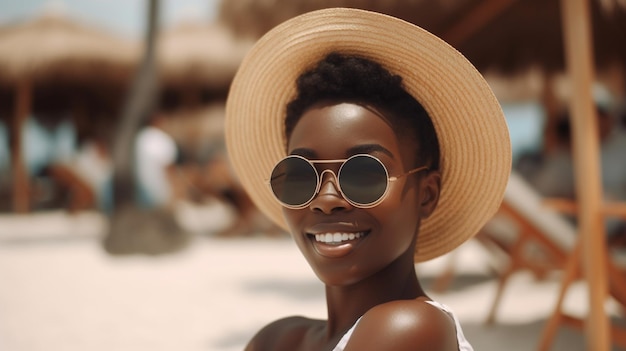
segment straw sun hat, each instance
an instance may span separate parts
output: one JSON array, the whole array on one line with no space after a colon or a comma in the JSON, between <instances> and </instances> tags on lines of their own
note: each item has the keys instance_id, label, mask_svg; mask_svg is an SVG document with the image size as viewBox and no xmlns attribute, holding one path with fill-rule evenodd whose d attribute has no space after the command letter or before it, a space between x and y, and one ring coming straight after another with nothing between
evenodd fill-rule
<instances>
[{"instance_id":1,"label":"straw sun hat","mask_svg":"<svg viewBox=\"0 0 626 351\"><path fill-rule=\"evenodd\" d=\"M421 103L432 119L440 143L441 155L442 190L436 211L422 223L416 247L415 262L421 262L445 254L470 238L495 214L501 202L511 169L511 153L508 129L500 106L487 83L473 65L457 51L439 38L414 25L396 18L368 11L342 8L334 8L310 12L286 21L263 36L249 52L243 61L232 83L226 107L226 144L233 169L256 205L274 222L286 229L281 207L273 197L267 181L274 165L287 154L283 123L287 104L296 95L295 80L302 72L310 68L330 52L359 55L376 61L392 73L402 76L404 88Z\"/></svg>"}]
</instances>

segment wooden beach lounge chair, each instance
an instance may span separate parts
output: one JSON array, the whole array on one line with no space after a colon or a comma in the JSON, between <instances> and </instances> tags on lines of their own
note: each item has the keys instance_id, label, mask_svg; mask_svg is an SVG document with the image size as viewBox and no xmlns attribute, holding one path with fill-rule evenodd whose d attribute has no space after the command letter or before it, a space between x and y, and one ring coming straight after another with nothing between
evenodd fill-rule
<instances>
[{"instance_id":1,"label":"wooden beach lounge chair","mask_svg":"<svg viewBox=\"0 0 626 351\"><path fill-rule=\"evenodd\" d=\"M512 172L505 194L504 200L497 216L477 237L486 247L499 250L506 253L509 259L509 265L500 273L497 291L487 319L488 323L493 321L508 279L514 272L529 269L540 277L555 269L562 270L563 274L562 283L555 309L547 323L540 341L539 350L548 350L558 327L564 324L583 329L584 320L570 316L562 310L563 300L570 285L581 277L581 246L576 226L564 216L562 212L575 215L575 204L565 201L555 201L544 198L518 174ZM609 293L622 307L626 306L626 277L624 267L618 267L611 257L607 257L607 274L609 278ZM499 220L507 220L517 231L513 239L497 231L494 224ZM626 347L626 331L613 325L611 332L612 340L614 344ZM626 217L615 205L613 212L604 210L607 215Z\"/></svg>"}]
</instances>

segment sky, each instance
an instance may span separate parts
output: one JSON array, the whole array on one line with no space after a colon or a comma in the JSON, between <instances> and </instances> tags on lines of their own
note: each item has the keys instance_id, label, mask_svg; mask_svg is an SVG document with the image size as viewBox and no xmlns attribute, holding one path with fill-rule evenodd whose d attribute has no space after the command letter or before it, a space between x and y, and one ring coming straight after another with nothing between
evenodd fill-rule
<instances>
[{"instance_id":1,"label":"sky","mask_svg":"<svg viewBox=\"0 0 626 351\"><path fill-rule=\"evenodd\" d=\"M141 37L145 26L145 14L147 7L147 0L0 0L0 26L27 20L47 11L61 12L71 18L75 18L111 31L119 35L131 37ZM165 28L183 19L197 19L210 21L216 18L220 0L160 0L160 15L161 26Z\"/></svg>"}]
</instances>

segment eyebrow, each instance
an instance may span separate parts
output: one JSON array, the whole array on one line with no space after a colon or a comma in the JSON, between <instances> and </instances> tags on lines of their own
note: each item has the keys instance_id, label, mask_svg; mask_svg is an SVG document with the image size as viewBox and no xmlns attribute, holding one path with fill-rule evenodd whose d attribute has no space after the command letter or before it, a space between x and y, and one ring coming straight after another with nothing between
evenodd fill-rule
<instances>
[{"instance_id":1,"label":"eyebrow","mask_svg":"<svg viewBox=\"0 0 626 351\"><path fill-rule=\"evenodd\" d=\"M362 145L357 145L348 149L347 152L347 157L358 154L370 154L378 152L382 153L386 155L392 159L396 159L391 151L379 144L364 144ZM314 161L317 157L317 153L313 150L308 148L296 148L290 152L290 155L297 155Z\"/></svg>"},{"instance_id":2,"label":"eyebrow","mask_svg":"<svg viewBox=\"0 0 626 351\"><path fill-rule=\"evenodd\" d=\"M382 153L393 159L395 158L392 152L386 148L379 144L365 144L361 145L357 145L349 149L348 150L350 155L361 154L370 154L378 152Z\"/></svg>"}]
</instances>

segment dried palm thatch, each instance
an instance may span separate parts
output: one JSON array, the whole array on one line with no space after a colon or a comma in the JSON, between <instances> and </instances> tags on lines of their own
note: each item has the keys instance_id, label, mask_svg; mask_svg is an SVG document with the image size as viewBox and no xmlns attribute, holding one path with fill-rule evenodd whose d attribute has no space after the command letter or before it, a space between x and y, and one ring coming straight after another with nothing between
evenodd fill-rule
<instances>
[{"instance_id":1,"label":"dried palm thatch","mask_svg":"<svg viewBox=\"0 0 626 351\"><path fill-rule=\"evenodd\" d=\"M127 79L138 59L139 51L136 44L113 36L107 33L59 16L46 15L32 21L0 29L0 81L7 83L15 82L26 79L32 82L61 77L68 79L103 81Z\"/></svg>"},{"instance_id":2,"label":"dried palm thatch","mask_svg":"<svg viewBox=\"0 0 626 351\"><path fill-rule=\"evenodd\" d=\"M107 32L57 14L45 14L28 22L7 25L0 29L0 95L8 97L0 102L0 119L12 119L17 109L18 91L28 95L29 106L23 108L45 122L54 116L71 112L91 115L95 112L110 116L114 115L123 99L123 94L138 61L140 52L138 43L115 36Z\"/></svg>"},{"instance_id":3,"label":"dried palm thatch","mask_svg":"<svg viewBox=\"0 0 626 351\"><path fill-rule=\"evenodd\" d=\"M372 10L392 15L416 24L441 37L464 54L481 71L496 70L506 74L523 72L530 67L538 66L545 71L564 71L562 22L558 0L460 0L456 1L398 0L318 0L298 1L276 0L230 0L222 2L220 13L221 20L228 24L237 34L257 38L282 21L302 13L331 6L353 7ZM626 12L626 0L590 0L595 48L595 61L599 69L614 63L622 65L626 64Z\"/></svg>"},{"instance_id":4,"label":"dried palm thatch","mask_svg":"<svg viewBox=\"0 0 626 351\"><path fill-rule=\"evenodd\" d=\"M257 38L278 24L290 18L306 12L329 7L350 7L366 9L388 14L397 15L403 9L412 9L432 3L446 4L452 1L438 1L438 2L419 0L311 0L298 1L278 0L232 0L222 2L220 9L220 19L233 29L238 35ZM463 3L469 0L459 0L454 3Z\"/></svg>"},{"instance_id":5,"label":"dried palm thatch","mask_svg":"<svg viewBox=\"0 0 626 351\"><path fill-rule=\"evenodd\" d=\"M481 70L495 69L505 73L515 73L532 66L540 67L544 72L554 72L565 71L565 61L563 39L563 22L559 0L511 0L501 2L509 4L499 6L489 5L489 1L485 1L454 15L461 20L454 21L451 25L444 22L434 30L463 53ZM602 1L589 0L594 48L594 59L597 69L601 70L614 64L626 65L626 46L622 45L626 40L626 6L615 6L612 10L605 8ZM481 23L477 21L481 14L481 9L487 12L488 17Z\"/></svg>"},{"instance_id":6,"label":"dried palm thatch","mask_svg":"<svg viewBox=\"0 0 626 351\"><path fill-rule=\"evenodd\" d=\"M253 41L236 38L228 28L219 24L195 23L183 23L161 34L157 46L157 56L161 78L164 84L177 86L186 85L202 85L210 89L227 89L240 63L248 49L252 46Z\"/></svg>"}]
</instances>

